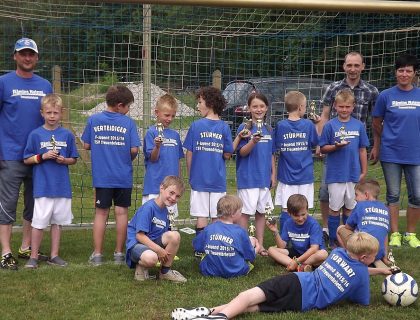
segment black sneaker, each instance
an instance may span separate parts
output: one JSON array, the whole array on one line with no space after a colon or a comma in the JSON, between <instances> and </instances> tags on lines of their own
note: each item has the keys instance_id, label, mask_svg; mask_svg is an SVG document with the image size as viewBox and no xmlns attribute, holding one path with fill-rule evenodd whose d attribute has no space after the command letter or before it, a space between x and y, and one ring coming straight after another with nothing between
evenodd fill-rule
<instances>
[{"instance_id":1,"label":"black sneaker","mask_svg":"<svg viewBox=\"0 0 420 320\"><path fill-rule=\"evenodd\" d=\"M324 229L322 237L324 242L324 245L327 246L329 245L329 235Z\"/></svg>"},{"instance_id":2,"label":"black sneaker","mask_svg":"<svg viewBox=\"0 0 420 320\"><path fill-rule=\"evenodd\" d=\"M194 257L201 259L205 256L205 253L204 252L194 251Z\"/></svg>"},{"instance_id":3,"label":"black sneaker","mask_svg":"<svg viewBox=\"0 0 420 320\"><path fill-rule=\"evenodd\" d=\"M18 253L18 257L24 259L29 259L31 255L31 247L27 248L29 249L25 249L19 248ZM48 261L49 257L41 252L39 250L38 255L38 260L43 261Z\"/></svg>"},{"instance_id":4,"label":"black sneaker","mask_svg":"<svg viewBox=\"0 0 420 320\"><path fill-rule=\"evenodd\" d=\"M15 258L13 257L12 253L9 253L4 256L1 257L0 264L0 268L4 269L13 270L18 270L17 262Z\"/></svg>"}]
</instances>

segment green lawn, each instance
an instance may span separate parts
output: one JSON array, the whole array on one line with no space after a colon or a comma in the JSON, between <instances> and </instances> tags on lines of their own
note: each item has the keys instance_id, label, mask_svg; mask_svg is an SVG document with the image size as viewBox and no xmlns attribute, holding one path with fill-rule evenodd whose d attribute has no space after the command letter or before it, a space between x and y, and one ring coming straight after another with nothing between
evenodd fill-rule
<instances>
[{"instance_id":1,"label":"green lawn","mask_svg":"<svg viewBox=\"0 0 420 320\"><path fill-rule=\"evenodd\" d=\"M179 255L181 259L173 266L188 278L187 284L175 284L152 280L141 283L133 280L134 271L124 266L116 266L111 263L98 267L92 267L86 263L92 249L92 231L84 229L63 231L61 256L70 263L65 269L54 268L42 263L38 270L28 270L21 268L17 272L0 270L0 302L2 314L0 319L170 319L170 311L176 307L192 307L202 305L210 307L227 301L243 290L249 288L274 275L285 272L284 268L277 266L268 258L258 257L253 271L248 276L229 280L202 277L198 270L198 261L192 255L191 241L193 237L182 233L182 243ZM238 317L238 319L341 319L345 320L356 319L417 319L420 312L420 305L418 301L410 307L400 308L388 306L381 296L380 287L383 277L378 276L371 279L371 307L362 307L343 303L324 311L313 311L306 313L268 314L254 314ZM420 282L420 270L418 266L420 259L420 250L403 247L394 250L394 255L399 266ZM109 229L106 236L106 259L111 261L115 229ZM13 233L13 247L16 253L21 237L20 233ZM43 251L48 253L49 235L47 232L43 245ZM272 234L266 233L266 245L273 244ZM25 261L19 259L19 265L23 266Z\"/></svg>"}]
</instances>

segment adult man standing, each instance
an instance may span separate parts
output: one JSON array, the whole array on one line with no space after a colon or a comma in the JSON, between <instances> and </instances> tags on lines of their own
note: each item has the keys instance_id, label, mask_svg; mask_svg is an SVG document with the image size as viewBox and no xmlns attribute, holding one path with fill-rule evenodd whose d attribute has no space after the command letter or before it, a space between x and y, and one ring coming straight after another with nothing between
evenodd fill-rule
<instances>
[{"instance_id":1,"label":"adult man standing","mask_svg":"<svg viewBox=\"0 0 420 320\"><path fill-rule=\"evenodd\" d=\"M40 113L41 98L52 91L52 86L48 81L33 73L38 61L38 49L34 40L27 38L21 38L15 44L13 57L16 63L16 70L0 77L0 241L2 252L0 263L0 268L6 269L17 270L17 262L12 254L11 243L12 224L16 221L16 212L20 186L24 183L24 200L22 245L19 250L19 257L30 258L30 246L31 224L34 203L32 185L32 167L23 164L23 153L29 133L44 123Z\"/></svg>"},{"instance_id":2,"label":"adult man standing","mask_svg":"<svg viewBox=\"0 0 420 320\"><path fill-rule=\"evenodd\" d=\"M366 125L369 115L374 106L379 93L376 87L361 79L361 73L365 68L364 57L358 52L349 52L345 57L343 67L346 77L342 80L331 83L326 90L321 102L323 108L320 120L316 125L319 136L320 135L324 125L328 120L337 116L337 112L333 107L336 93L343 89L350 89L354 93L355 99L355 105L352 116L362 122ZM331 223L329 216L329 199L327 186L323 177L319 192L320 208L322 216L323 234L324 240L327 246L329 237L328 228L328 223Z\"/></svg>"}]
</instances>

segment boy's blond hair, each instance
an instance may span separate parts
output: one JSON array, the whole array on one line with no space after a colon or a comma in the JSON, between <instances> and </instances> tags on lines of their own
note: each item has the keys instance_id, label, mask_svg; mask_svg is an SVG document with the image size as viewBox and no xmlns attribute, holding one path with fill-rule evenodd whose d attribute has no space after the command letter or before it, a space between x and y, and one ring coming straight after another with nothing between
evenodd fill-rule
<instances>
[{"instance_id":1,"label":"boy's blond hair","mask_svg":"<svg viewBox=\"0 0 420 320\"><path fill-rule=\"evenodd\" d=\"M176 176L166 176L162 182L161 185L162 186L164 190L165 189L171 186L176 186L182 196L185 190L185 186L183 181L180 177Z\"/></svg>"},{"instance_id":2,"label":"boy's blond hair","mask_svg":"<svg viewBox=\"0 0 420 320\"><path fill-rule=\"evenodd\" d=\"M178 104L176 100L172 95L168 94L164 94L163 96L159 97L156 103L156 109L159 110L169 109L172 110L177 111L178 107Z\"/></svg>"},{"instance_id":3,"label":"boy's blond hair","mask_svg":"<svg viewBox=\"0 0 420 320\"><path fill-rule=\"evenodd\" d=\"M343 89L338 91L335 97L335 103L340 102L351 102L353 105L355 102L355 97L353 92L349 89Z\"/></svg>"},{"instance_id":4,"label":"boy's blond hair","mask_svg":"<svg viewBox=\"0 0 420 320\"><path fill-rule=\"evenodd\" d=\"M357 256L373 254L378 252L379 248L379 243L377 239L373 236L365 232L354 232L350 237L347 242L346 248L348 252Z\"/></svg>"},{"instance_id":5,"label":"boy's blond hair","mask_svg":"<svg viewBox=\"0 0 420 320\"><path fill-rule=\"evenodd\" d=\"M41 100L41 109L45 108L43 107L47 105L48 105L60 108L61 110L63 107L63 102L60 96L56 94L52 93L44 96Z\"/></svg>"},{"instance_id":6,"label":"boy's blond hair","mask_svg":"<svg viewBox=\"0 0 420 320\"><path fill-rule=\"evenodd\" d=\"M358 191L362 193L368 192L373 198L377 199L380 193L380 187L379 183L375 180L373 179L369 179L371 180L367 180L359 182L355 187L355 191Z\"/></svg>"},{"instance_id":7,"label":"boy's blond hair","mask_svg":"<svg viewBox=\"0 0 420 320\"><path fill-rule=\"evenodd\" d=\"M217 207L217 217L229 217L235 214L237 211L242 209L243 204L240 198L234 195L226 195L222 197L218 200Z\"/></svg>"},{"instance_id":8,"label":"boy's blond hair","mask_svg":"<svg viewBox=\"0 0 420 320\"><path fill-rule=\"evenodd\" d=\"M298 194L294 194L289 197L287 201L287 210L289 214L294 215L298 214L302 209L308 209L308 203L307 199L304 195Z\"/></svg>"},{"instance_id":9,"label":"boy's blond hair","mask_svg":"<svg viewBox=\"0 0 420 320\"><path fill-rule=\"evenodd\" d=\"M305 102L306 98L304 94L302 92L298 91L289 91L285 96L284 100L286 109L288 113L293 112L298 110L301 105Z\"/></svg>"}]
</instances>

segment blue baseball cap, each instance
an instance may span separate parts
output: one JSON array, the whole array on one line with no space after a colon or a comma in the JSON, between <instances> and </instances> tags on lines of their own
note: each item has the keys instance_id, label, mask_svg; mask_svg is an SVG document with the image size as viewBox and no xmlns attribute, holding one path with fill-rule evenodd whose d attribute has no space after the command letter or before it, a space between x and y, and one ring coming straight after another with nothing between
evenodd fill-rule
<instances>
[{"instance_id":1,"label":"blue baseball cap","mask_svg":"<svg viewBox=\"0 0 420 320\"><path fill-rule=\"evenodd\" d=\"M38 53L38 50L37 45L34 40L33 40L29 38L22 38L18 40L15 42L14 52L23 50L24 49L29 49L37 53Z\"/></svg>"}]
</instances>

